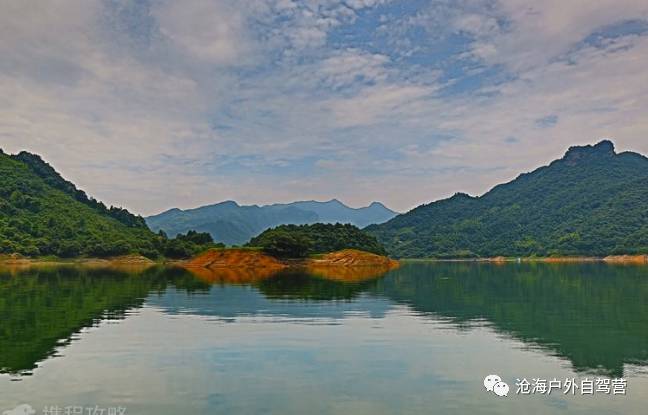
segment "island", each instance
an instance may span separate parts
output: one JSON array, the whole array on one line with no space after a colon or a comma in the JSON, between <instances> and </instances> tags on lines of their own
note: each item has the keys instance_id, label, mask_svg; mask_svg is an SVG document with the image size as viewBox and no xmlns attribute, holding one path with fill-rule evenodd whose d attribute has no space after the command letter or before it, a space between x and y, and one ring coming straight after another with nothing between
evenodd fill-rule
<instances>
[{"instance_id":1,"label":"island","mask_svg":"<svg viewBox=\"0 0 648 415\"><path fill-rule=\"evenodd\" d=\"M399 266L399 262L386 256L385 248L374 238L353 225L345 224L318 224L309 225L282 225L265 231L250 241L244 248L219 248L211 249L187 261L181 261L177 264L207 279L216 280L239 280L243 282L267 278L281 271L289 270L302 271L328 278L347 280L361 280L380 275Z\"/></svg>"}]
</instances>

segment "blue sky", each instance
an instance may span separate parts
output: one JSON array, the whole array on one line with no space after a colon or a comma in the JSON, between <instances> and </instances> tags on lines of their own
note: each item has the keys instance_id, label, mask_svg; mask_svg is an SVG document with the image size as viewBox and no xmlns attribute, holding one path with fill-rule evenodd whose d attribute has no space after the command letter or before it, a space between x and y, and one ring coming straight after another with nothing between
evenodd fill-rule
<instances>
[{"instance_id":1,"label":"blue sky","mask_svg":"<svg viewBox=\"0 0 648 415\"><path fill-rule=\"evenodd\" d=\"M186 208L229 199L260 204L307 199L327 200L335 197L355 207L377 200L400 211L459 192L477 194L561 156L568 146L612 138L619 149L648 153L648 2L636 0L568 1L475 0L407 1L373 0L184 0L58 0L39 3L5 2L0 3L0 147L12 153L24 149L41 154L71 180L95 197L146 215L172 207Z\"/></svg>"}]
</instances>

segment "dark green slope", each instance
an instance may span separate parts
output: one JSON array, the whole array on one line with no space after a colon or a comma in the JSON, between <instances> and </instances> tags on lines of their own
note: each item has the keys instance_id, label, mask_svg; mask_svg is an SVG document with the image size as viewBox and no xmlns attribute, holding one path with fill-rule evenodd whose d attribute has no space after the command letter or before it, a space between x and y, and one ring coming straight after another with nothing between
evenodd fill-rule
<instances>
[{"instance_id":1,"label":"dark green slope","mask_svg":"<svg viewBox=\"0 0 648 415\"><path fill-rule=\"evenodd\" d=\"M390 254L400 257L454 257L499 256L595 255L648 253L648 158L631 152L617 154L611 141L603 141L594 146L572 147L563 158L527 174L523 174L511 182L497 186L481 197L473 197L463 194L416 208L381 225L374 225L365 229L385 245Z\"/></svg>"},{"instance_id":2,"label":"dark green slope","mask_svg":"<svg viewBox=\"0 0 648 415\"><path fill-rule=\"evenodd\" d=\"M209 235L192 232L172 240L163 235L156 235L149 230L143 218L132 214L125 209L114 207L106 207L103 203L89 197L70 182L65 180L49 165L36 155L24 152L14 156L6 155L0 151L0 254L20 254L28 256L40 256L53 255L61 257L94 256L102 257L129 254L140 254L152 257L162 255L185 258L214 245Z\"/></svg>"},{"instance_id":3,"label":"dark green slope","mask_svg":"<svg viewBox=\"0 0 648 415\"><path fill-rule=\"evenodd\" d=\"M131 214L128 210L121 208L112 206L108 208L101 202L87 196L85 192L79 189L72 183L66 180L52 167L44 161L40 156L23 151L12 158L28 165L33 172L45 181L45 183L52 187L62 191L71 196L76 200L92 208L99 213L109 216L130 227L147 228L144 218L140 216Z\"/></svg>"},{"instance_id":4,"label":"dark green slope","mask_svg":"<svg viewBox=\"0 0 648 415\"><path fill-rule=\"evenodd\" d=\"M21 153L18 157L0 154L0 253L18 253L31 256L46 255L56 255L66 257L82 255L92 255L101 256L134 253L150 254L155 251L154 242L155 235L149 230L141 219L121 209L112 208L108 209L102 204L88 198L70 183L65 181L52 169L36 156Z\"/></svg>"}]
</instances>

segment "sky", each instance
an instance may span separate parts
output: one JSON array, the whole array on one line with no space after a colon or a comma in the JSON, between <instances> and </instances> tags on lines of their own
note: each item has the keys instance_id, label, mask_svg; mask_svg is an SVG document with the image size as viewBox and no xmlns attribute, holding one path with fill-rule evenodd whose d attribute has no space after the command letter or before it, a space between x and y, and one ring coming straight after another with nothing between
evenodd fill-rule
<instances>
[{"instance_id":1,"label":"sky","mask_svg":"<svg viewBox=\"0 0 648 415\"><path fill-rule=\"evenodd\" d=\"M30 151L41 155L70 181L98 199L147 216L174 207L189 208L230 199L245 204L338 199L356 208L378 200L399 211L461 192L477 195L562 156L568 147L612 138L618 151L632 150L648 154L648 5L645 0L437 0L392 1L388 0L40 0L28 1L0 0L0 147L6 152Z\"/></svg>"}]
</instances>

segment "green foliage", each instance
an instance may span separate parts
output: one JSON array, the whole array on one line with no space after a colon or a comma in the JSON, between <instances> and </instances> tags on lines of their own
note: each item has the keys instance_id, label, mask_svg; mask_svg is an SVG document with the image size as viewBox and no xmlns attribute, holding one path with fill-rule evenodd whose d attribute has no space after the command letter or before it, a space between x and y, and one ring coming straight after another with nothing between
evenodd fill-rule
<instances>
[{"instance_id":1,"label":"green foliage","mask_svg":"<svg viewBox=\"0 0 648 415\"><path fill-rule=\"evenodd\" d=\"M648 253L648 159L638 154L629 152L616 154L612 142L604 141L594 146L571 148L563 158L527 174L523 174L510 183L499 185L481 197L458 194L450 198L419 207L384 224L371 226L365 229L385 245L390 254L400 257L429 257L444 258L455 257L584 255L595 256Z\"/></svg>"},{"instance_id":2,"label":"green foliage","mask_svg":"<svg viewBox=\"0 0 648 415\"><path fill-rule=\"evenodd\" d=\"M102 214L107 215L116 219L125 225L131 227L147 228L145 221L142 217L131 214L128 210L121 208L112 206L108 208L101 202L87 196L85 192L76 188L74 184L66 180L38 155L22 151L17 155L13 156L14 159L21 161L27 165L33 172L44 180L48 185L61 191L73 197L78 201L88 206Z\"/></svg>"},{"instance_id":3,"label":"green foliage","mask_svg":"<svg viewBox=\"0 0 648 415\"><path fill-rule=\"evenodd\" d=\"M189 230L186 235L178 234L175 239L179 241L190 243L197 245L205 245L212 244L214 241L212 237L209 233L205 232L198 232L193 230Z\"/></svg>"},{"instance_id":4,"label":"green foliage","mask_svg":"<svg viewBox=\"0 0 648 415\"><path fill-rule=\"evenodd\" d=\"M166 236L153 234L148 228L141 217L133 215L124 209L112 207L107 209L104 204L88 197L71 183L65 180L50 166L37 156L26 153L21 153L17 156L0 155L0 254L18 253L30 257L51 255L61 257L75 257L80 256L107 257L128 254L139 254L154 258L169 252L174 257L186 257L212 246L210 235L191 232L177 240L169 240Z\"/></svg>"},{"instance_id":5,"label":"green foliage","mask_svg":"<svg viewBox=\"0 0 648 415\"><path fill-rule=\"evenodd\" d=\"M282 258L305 258L309 253L313 244L310 238L301 234L291 234L290 232L278 231L259 242L259 243L265 252L271 255Z\"/></svg>"},{"instance_id":6,"label":"green foliage","mask_svg":"<svg viewBox=\"0 0 648 415\"><path fill-rule=\"evenodd\" d=\"M186 258L194 256L210 248L222 248L226 247L223 243L215 244L210 234L208 233L201 233L194 231L189 231L186 235L180 234L173 239L167 239L163 231L159 235L161 236L158 247L159 251L162 252L165 257L172 258Z\"/></svg>"},{"instance_id":7,"label":"green foliage","mask_svg":"<svg viewBox=\"0 0 648 415\"><path fill-rule=\"evenodd\" d=\"M314 253L326 253L346 249L357 249L382 255L386 254L384 247L374 238L353 225L347 224L324 224L319 223L311 225L283 225L265 231L258 236L251 239L247 246L260 247L273 256L301 258Z\"/></svg>"}]
</instances>

